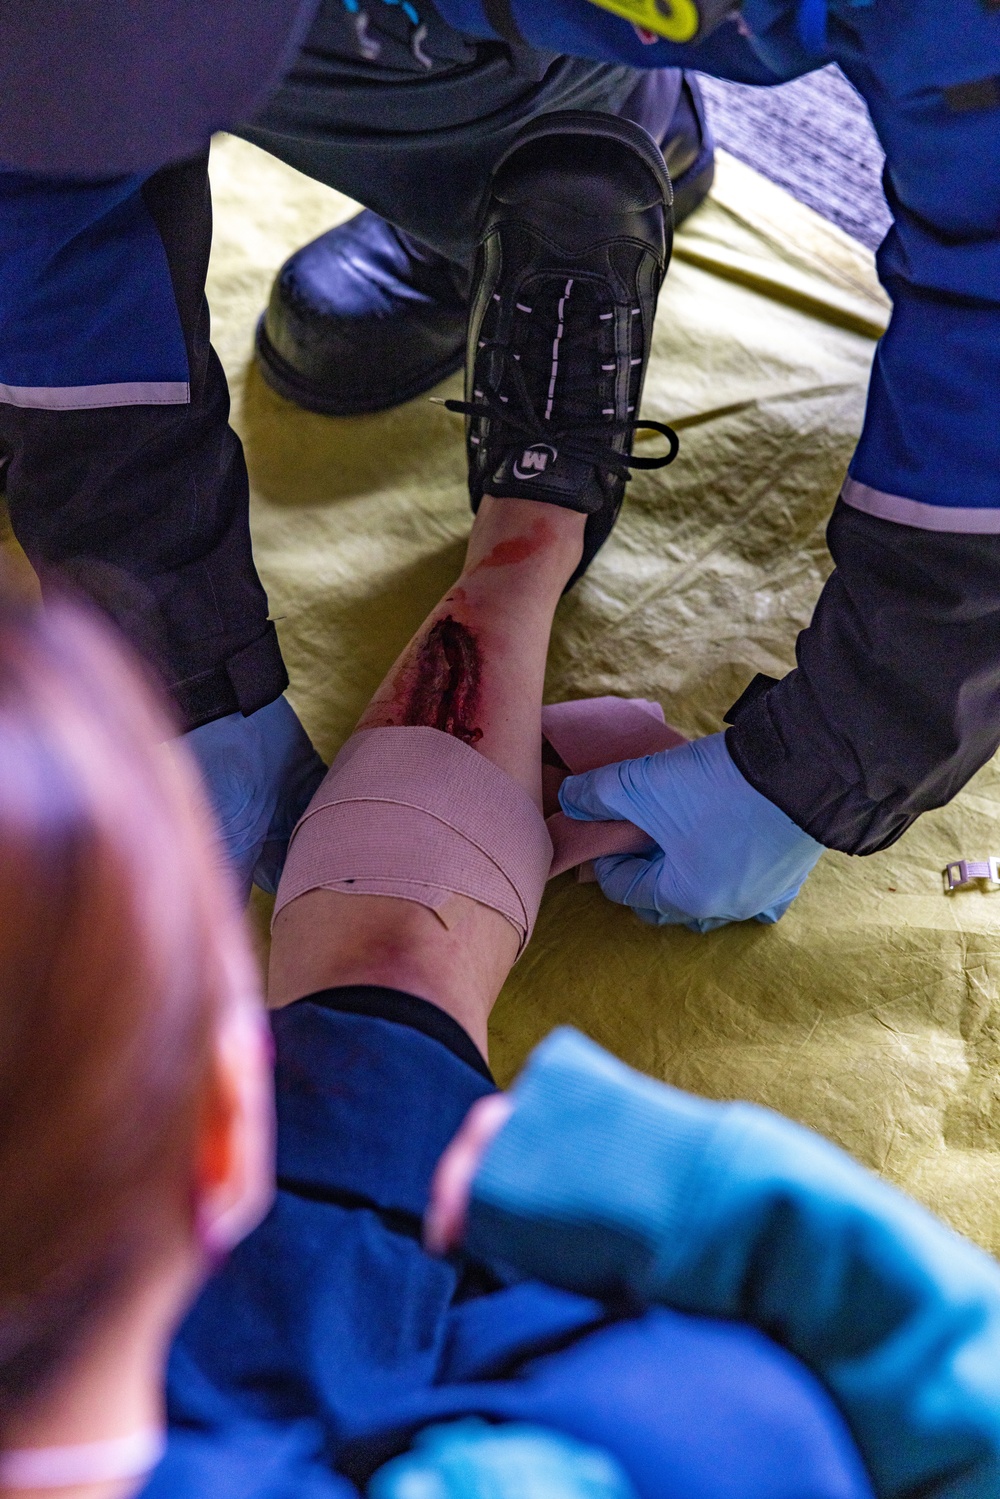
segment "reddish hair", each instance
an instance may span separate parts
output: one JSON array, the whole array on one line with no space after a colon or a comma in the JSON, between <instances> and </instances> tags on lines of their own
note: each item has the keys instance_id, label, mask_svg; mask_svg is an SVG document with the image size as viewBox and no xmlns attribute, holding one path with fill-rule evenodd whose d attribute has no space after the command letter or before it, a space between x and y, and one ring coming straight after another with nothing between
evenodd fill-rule
<instances>
[{"instance_id":1,"label":"reddish hair","mask_svg":"<svg viewBox=\"0 0 1000 1499\"><path fill-rule=\"evenodd\" d=\"M216 872L205 830L208 823L192 774L169 741L176 732L135 664L105 624L76 604L58 600L44 608L15 595L0 573L0 1407L9 1410L43 1384L107 1300L155 1249L166 1228L165 1204L190 1201L201 1113L211 1070L214 1021L233 980L222 933L233 932L234 905Z\"/></svg>"}]
</instances>

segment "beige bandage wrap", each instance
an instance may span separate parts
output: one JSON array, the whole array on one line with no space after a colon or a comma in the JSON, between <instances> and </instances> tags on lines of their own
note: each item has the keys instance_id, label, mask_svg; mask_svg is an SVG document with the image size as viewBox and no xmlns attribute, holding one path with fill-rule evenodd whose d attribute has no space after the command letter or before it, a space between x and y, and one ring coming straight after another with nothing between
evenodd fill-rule
<instances>
[{"instance_id":1,"label":"beige bandage wrap","mask_svg":"<svg viewBox=\"0 0 1000 1499\"><path fill-rule=\"evenodd\" d=\"M274 917L294 899L314 889L401 898L427 906L448 926L448 908L454 896L465 896L497 911L517 930L522 950L531 933L552 860L552 845L542 814L522 788L500 768L457 738L427 726L367 729L352 736L343 747L294 832L276 898Z\"/></svg>"}]
</instances>

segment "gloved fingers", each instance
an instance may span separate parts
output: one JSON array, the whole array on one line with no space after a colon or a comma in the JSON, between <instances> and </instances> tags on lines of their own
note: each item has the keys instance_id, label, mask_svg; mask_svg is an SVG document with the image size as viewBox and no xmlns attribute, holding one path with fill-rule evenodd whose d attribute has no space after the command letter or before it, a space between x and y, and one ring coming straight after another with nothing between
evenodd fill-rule
<instances>
[{"instance_id":1,"label":"gloved fingers","mask_svg":"<svg viewBox=\"0 0 1000 1499\"><path fill-rule=\"evenodd\" d=\"M253 871L253 883L267 894L276 894L286 858L290 839L294 829L326 775L328 766L310 745L308 754L303 757L302 763L294 767L286 782L284 794L279 798Z\"/></svg>"},{"instance_id":2,"label":"gloved fingers","mask_svg":"<svg viewBox=\"0 0 1000 1499\"><path fill-rule=\"evenodd\" d=\"M622 781L619 765L626 762L618 762L579 775L569 776L562 782L559 791L560 806L567 816L580 820L635 820L635 808Z\"/></svg>"},{"instance_id":3,"label":"gloved fingers","mask_svg":"<svg viewBox=\"0 0 1000 1499\"><path fill-rule=\"evenodd\" d=\"M645 857L626 855L605 857L594 861L594 869L603 892L609 899L628 906L643 924L655 926L680 925L697 934L706 934L731 923L728 917L692 917L680 908L664 902L657 890L665 865L665 855L657 854Z\"/></svg>"},{"instance_id":4,"label":"gloved fingers","mask_svg":"<svg viewBox=\"0 0 1000 1499\"><path fill-rule=\"evenodd\" d=\"M284 866L291 835L326 775L327 766L315 749L290 704L279 698L285 709L281 714L278 753L272 757L277 761L274 772L280 787L278 798L253 870L253 883L268 894L275 894Z\"/></svg>"},{"instance_id":5,"label":"gloved fingers","mask_svg":"<svg viewBox=\"0 0 1000 1499\"><path fill-rule=\"evenodd\" d=\"M723 917L705 917L703 918L692 918L683 922L684 926L693 933L701 935L712 932L727 925L733 924L735 918Z\"/></svg>"},{"instance_id":6,"label":"gloved fingers","mask_svg":"<svg viewBox=\"0 0 1000 1499\"><path fill-rule=\"evenodd\" d=\"M806 858L801 874L784 891L764 909L753 918L761 924L774 924L782 917L799 894L805 882L819 858L818 851L814 856Z\"/></svg>"},{"instance_id":7,"label":"gloved fingers","mask_svg":"<svg viewBox=\"0 0 1000 1499\"><path fill-rule=\"evenodd\" d=\"M752 918L769 925L782 917L823 848L747 782L734 764L721 733L644 757L628 760L563 781L559 799L567 815L579 819L625 819L644 829L660 848L654 856L622 855L594 863L603 892L611 899L632 908L645 922L684 925L694 932L707 933L729 923Z\"/></svg>"},{"instance_id":8,"label":"gloved fingers","mask_svg":"<svg viewBox=\"0 0 1000 1499\"><path fill-rule=\"evenodd\" d=\"M798 895L804 881L799 881L792 890L787 891L764 910L757 914L754 919L761 924L774 924L785 914Z\"/></svg>"},{"instance_id":9,"label":"gloved fingers","mask_svg":"<svg viewBox=\"0 0 1000 1499\"><path fill-rule=\"evenodd\" d=\"M266 779L279 779L282 784L301 766L318 758L310 740L293 707L283 695L245 719L246 724L253 724L260 748L262 772Z\"/></svg>"},{"instance_id":10,"label":"gloved fingers","mask_svg":"<svg viewBox=\"0 0 1000 1499\"><path fill-rule=\"evenodd\" d=\"M594 861L594 872L605 896L614 902L629 906L645 923L655 925L684 924L690 920L688 914L657 899L657 887L661 879L665 863L665 856L658 851L650 855L610 855Z\"/></svg>"},{"instance_id":11,"label":"gloved fingers","mask_svg":"<svg viewBox=\"0 0 1000 1499\"><path fill-rule=\"evenodd\" d=\"M289 702L282 696L246 718L237 712L194 729L184 739L198 761L215 814L221 850L235 877L242 897L246 899L259 868L261 888L275 890L292 830L325 774L325 768Z\"/></svg>"},{"instance_id":12,"label":"gloved fingers","mask_svg":"<svg viewBox=\"0 0 1000 1499\"><path fill-rule=\"evenodd\" d=\"M247 895L254 867L278 798L278 786L266 784L267 778L261 774L262 748L258 725L239 714L231 714L190 731L184 738L197 759L216 818L217 831L223 854L233 871L243 896Z\"/></svg>"},{"instance_id":13,"label":"gloved fingers","mask_svg":"<svg viewBox=\"0 0 1000 1499\"><path fill-rule=\"evenodd\" d=\"M319 755L307 741L299 757L281 766L280 793L267 833L268 839L283 838L287 842L326 775L328 767Z\"/></svg>"}]
</instances>

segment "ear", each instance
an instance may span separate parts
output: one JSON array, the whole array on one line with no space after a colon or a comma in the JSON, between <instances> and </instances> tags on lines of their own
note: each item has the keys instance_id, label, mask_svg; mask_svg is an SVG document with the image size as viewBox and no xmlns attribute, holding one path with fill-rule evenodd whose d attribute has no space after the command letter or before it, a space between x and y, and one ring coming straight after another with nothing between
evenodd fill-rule
<instances>
[{"instance_id":1,"label":"ear","mask_svg":"<svg viewBox=\"0 0 1000 1499\"><path fill-rule=\"evenodd\" d=\"M195 1228L201 1248L212 1263L225 1256L264 1216L274 1195L274 1133L270 1033L262 1013L248 1002L233 1001L221 1019L215 1036L213 1061L203 1105L195 1170Z\"/></svg>"}]
</instances>

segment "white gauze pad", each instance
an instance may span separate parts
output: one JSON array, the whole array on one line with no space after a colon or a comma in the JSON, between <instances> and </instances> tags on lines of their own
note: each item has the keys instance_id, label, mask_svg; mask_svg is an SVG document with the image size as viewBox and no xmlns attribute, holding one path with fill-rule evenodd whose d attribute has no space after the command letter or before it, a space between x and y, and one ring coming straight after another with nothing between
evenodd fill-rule
<instances>
[{"instance_id":1,"label":"white gauze pad","mask_svg":"<svg viewBox=\"0 0 1000 1499\"><path fill-rule=\"evenodd\" d=\"M464 895L499 912L517 930L522 950L532 930L552 860L552 844L542 815L526 792L506 773L459 739L431 727L391 727L365 730L352 736L342 748L293 834L275 903L274 916L294 899L314 889L402 898L427 906L448 925L447 908L453 896Z\"/></svg>"}]
</instances>

